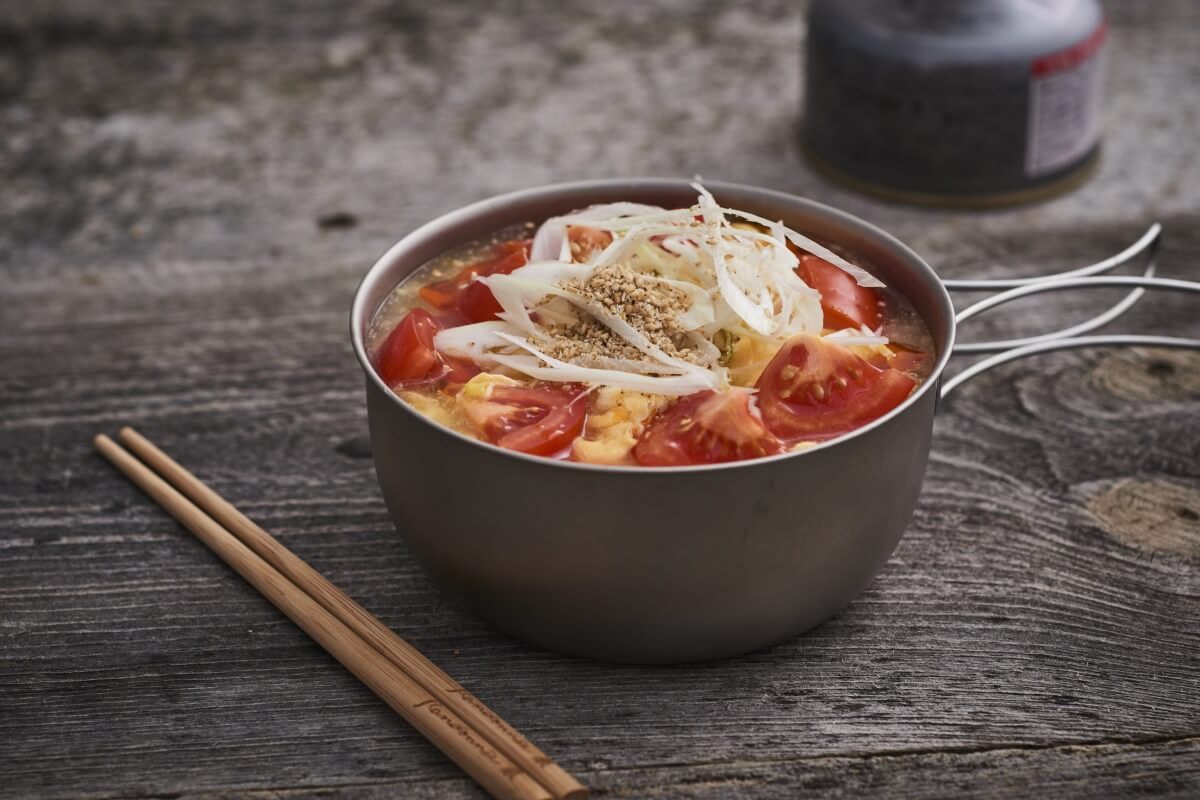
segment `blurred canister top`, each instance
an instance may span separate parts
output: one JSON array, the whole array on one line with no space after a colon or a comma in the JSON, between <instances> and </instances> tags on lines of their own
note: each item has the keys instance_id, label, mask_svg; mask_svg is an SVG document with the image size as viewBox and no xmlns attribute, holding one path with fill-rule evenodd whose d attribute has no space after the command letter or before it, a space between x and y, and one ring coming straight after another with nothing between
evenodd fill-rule
<instances>
[{"instance_id":1,"label":"blurred canister top","mask_svg":"<svg viewBox=\"0 0 1200 800\"><path fill-rule=\"evenodd\" d=\"M864 190L916 202L980 205L1020 202L1067 189L1088 175L1100 148L1101 64L1106 25L1098 0L813 0L809 13L803 141L809 156L822 171Z\"/></svg>"}]
</instances>

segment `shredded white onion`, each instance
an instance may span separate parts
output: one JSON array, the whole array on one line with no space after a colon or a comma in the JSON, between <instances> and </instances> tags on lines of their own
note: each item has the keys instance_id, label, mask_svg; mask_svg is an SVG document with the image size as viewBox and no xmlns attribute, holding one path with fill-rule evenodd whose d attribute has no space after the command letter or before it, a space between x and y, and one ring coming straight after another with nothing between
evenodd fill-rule
<instances>
[{"instance_id":1,"label":"shredded white onion","mask_svg":"<svg viewBox=\"0 0 1200 800\"><path fill-rule=\"evenodd\" d=\"M491 360L487 349L505 346L508 342L497 334L510 330L510 325L503 321L488 321L479 323L464 325L441 330L435 336L433 341L434 347L437 351L453 357L467 359L486 367Z\"/></svg>"},{"instance_id":2,"label":"shredded white onion","mask_svg":"<svg viewBox=\"0 0 1200 800\"><path fill-rule=\"evenodd\" d=\"M728 372L721 364L722 350L743 337L779 346L796 334L821 332L824 321L819 294L794 272L799 262L789 243L836 264L865 286L883 286L875 277L779 222L719 205L710 193L697 182L698 203L687 209L667 209L635 203L608 203L546 220L535 233L530 263L512 272L475 278L490 288L501 308L499 320L443 330L435 338L435 348L449 355L468 359L485 368L500 365L540 380L581 382L673 396L729 387ZM686 306L672 318L676 346L690 348L692 362L667 353L624 316L623 306L601 305L571 287L603 269L619 266L686 295ZM642 357L618 358L593 353L565 362L545 352L559 327L580 319L593 319L636 349ZM612 233L612 242L574 263L565 229L576 224ZM886 345L887 338L865 329L839 331L827 337L843 345ZM766 228L766 232L730 221L743 220Z\"/></svg>"},{"instance_id":3,"label":"shredded white onion","mask_svg":"<svg viewBox=\"0 0 1200 800\"><path fill-rule=\"evenodd\" d=\"M532 243L530 257L534 261L546 261L551 260L570 261L569 244L566 239L565 232L567 225L586 222L595 219L607 219L616 217L640 215L650 212L661 211L659 207L627 202L595 205L581 211L567 215L548 219L539 228Z\"/></svg>"},{"instance_id":4,"label":"shredded white onion","mask_svg":"<svg viewBox=\"0 0 1200 800\"><path fill-rule=\"evenodd\" d=\"M870 333L865 333L851 329L843 329L824 336L824 339L842 346L867 346L886 345L890 342L886 336Z\"/></svg>"},{"instance_id":5,"label":"shredded white onion","mask_svg":"<svg viewBox=\"0 0 1200 800\"><path fill-rule=\"evenodd\" d=\"M785 237L798 247L835 265L855 278L859 285L866 287L885 287L884 283L865 270L851 263L817 242L785 226L780 222L775 222L754 214L736 209L718 207L710 194L698 182L691 185L700 192L702 198L706 198L720 211L769 228L777 226L781 229Z\"/></svg>"}]
</instances>

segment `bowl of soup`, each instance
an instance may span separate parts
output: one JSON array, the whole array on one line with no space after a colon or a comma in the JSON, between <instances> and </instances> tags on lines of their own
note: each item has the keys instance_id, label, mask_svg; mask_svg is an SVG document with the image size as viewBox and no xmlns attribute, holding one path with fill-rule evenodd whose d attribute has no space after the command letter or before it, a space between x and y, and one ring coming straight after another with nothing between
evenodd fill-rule
<instances>
[{"instance_id":1,"label":"bowl of soup","mask_svg":"<svg viewBox=\"0 0 1200 800\"><path fill-rule=\"evenodd\" d=\"M444 215L401 239L373 265L356 293L351 322L353 346L366 375L368 414L376 472L389 513L413 553L446 593L505 633L560 652L622 662L657 663L703 660L755 650L795 635L836 614L864 588L891 553L912 516L927 461L938 378L952 347L954 324L949 298L930 267L896 239L858 218L803 198L753 187L663 179L583 182L544 187L493 198Z\"/></svg>"}]
</instances>

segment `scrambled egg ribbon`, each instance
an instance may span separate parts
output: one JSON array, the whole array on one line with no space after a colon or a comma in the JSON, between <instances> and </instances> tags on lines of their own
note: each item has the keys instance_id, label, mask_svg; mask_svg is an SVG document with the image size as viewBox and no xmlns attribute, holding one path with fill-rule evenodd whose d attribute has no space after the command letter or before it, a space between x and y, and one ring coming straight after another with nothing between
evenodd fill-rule
<instances>
[{"instance_id":1,"label":"scrambled egg ribbon","mask_svg":"<svg viewBox=\"0 0 1200 800\"><path fill-rule=\"evenodd\" d=\"M612 387L604 387L596 390L592 412L588 418L583 435L576 439L572 447L573 457L580 462L611 465L634 464L632 450L645 425L653 415L670 403L672 398Z\"/></svg>"}]
</instances>

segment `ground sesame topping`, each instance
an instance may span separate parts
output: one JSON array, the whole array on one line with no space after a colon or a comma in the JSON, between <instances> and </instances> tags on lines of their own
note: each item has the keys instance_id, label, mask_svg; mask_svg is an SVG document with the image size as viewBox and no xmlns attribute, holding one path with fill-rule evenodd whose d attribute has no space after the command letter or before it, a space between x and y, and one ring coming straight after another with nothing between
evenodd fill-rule
<instances>
[{"instance_id":1,"label":"ground sesame topping","mask_svg":"<svg viewBox=\"0 0 1200 800\"><path fill-rule=\"evenodd\" d=\"M587 280L568 281L562 287L598 305L611 315L619 317L643 334L651 342L670 356L698 364L704 363L703 355L685 343L686 332L679 323L679 315L688 311L692 302L686 293L657 277L636 272L621 263L596 270ZM644 360L644 353L605 326L590 319L584 319L572 324L548 328L552 342L543 349L554 358L578 364L591 364L603 359Z\"/></svg>"}]
</instances>

